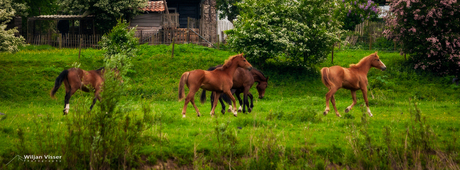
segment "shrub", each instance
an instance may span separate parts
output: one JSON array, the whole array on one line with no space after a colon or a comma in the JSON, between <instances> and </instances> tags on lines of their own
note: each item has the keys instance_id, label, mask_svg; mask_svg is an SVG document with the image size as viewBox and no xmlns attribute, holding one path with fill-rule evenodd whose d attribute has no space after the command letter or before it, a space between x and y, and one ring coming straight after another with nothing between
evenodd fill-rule
<instances>
[{"instance_id":1,"label":"shrub","mask_svg":"<svg viewBox=\"0 0 460 170\"><path fill-rule=\"evenodd\" d=\"M334 42L339 40L337 36L339 24L331 13L335 7L333 1L307 0L298 1L276 0L250 0L238 4L241 10L240 15L234 23L235 28L226 32L229 36L228 41L229 46L238 52L244 52L250 61L260 65L266 62L267 59L274 58L282 59L296 65L306 65L313 64L324 61Z\"/></svg>"},{"instance_id":2,"label":"shrub","mask_svg":"<svg viewBox=\"0 0 460 170\"><path fill-rule=\"evenodd\" d=\"M384 32L385 36L396 41L401 44L403 53L411 54L412 60L414 64L414 69L429 70L443 76L447 74L458 75L460 71L460 1L448 0L429 0L423 1L415 0L395 0L390 3L390 14L385 17L387 28Z\"/></svg>"}]
</instances>

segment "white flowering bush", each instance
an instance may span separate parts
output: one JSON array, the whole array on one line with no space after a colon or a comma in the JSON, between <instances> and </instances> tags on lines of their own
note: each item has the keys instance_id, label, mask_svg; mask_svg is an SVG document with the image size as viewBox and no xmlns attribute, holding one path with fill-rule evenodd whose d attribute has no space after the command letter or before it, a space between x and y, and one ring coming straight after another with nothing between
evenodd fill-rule
<instances>
[{"instance_id":1,"label":"white flowering bush","mask_svg":"<svg viewBox=\"0 0 460 170\"><path fill-rule=\"evenodd\" d=\"M411 54L411 59L414 64L414 69L429 70L440 75L460 75L460 1L456 0L392 0L390 4L390 14L385 18L386 22L387 28L384 32L387 38L391 39L401 44L403 53Z\"/></svg>"},{"instance_id":2,"label":"white flowering bush","mask_svg":"<svg viewBox=\"0 0 460 170\"><path fill-rule=\"evenodd\" d=\"M18 37L13 36L17 32L18 32L17 28L6 30L7 24L15 15L16 11L13 6L16 5L16 8L25 8L25 5L21 4L12 4L12 0L0 0L0 52L6 51L9 52L15 52L19 51L18 47L23 46L25 42L24 43L25 39L22 36Z\"/></svg>"},{"instance_id":3,"label":"white flowering bush","mask_svg":"<svg viewBox=\"0 0 460 170\"><path fill-rule=\"evenodd\" d=\"M241 10L240 15L234 23L235 28L225 32L229 35L228 42L229 46L237 52L244 52L249 60L261 64L271 58L278 59L282 58L289 63L298 63L305 66L323 61L331 50L334 42L339 40L337 36L338 35L340 23L332 16L336 1L308 0L290 1L292 0L248 0L243 3L239 3L238 6Z\"/></svg>"}]
</instances>

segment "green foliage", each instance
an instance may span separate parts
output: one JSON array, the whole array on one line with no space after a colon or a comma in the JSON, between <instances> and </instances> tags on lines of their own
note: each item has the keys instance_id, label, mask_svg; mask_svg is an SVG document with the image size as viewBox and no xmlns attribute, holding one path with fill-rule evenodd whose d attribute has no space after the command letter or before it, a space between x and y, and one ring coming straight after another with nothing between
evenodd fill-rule
<instances>
[{"instance_id":1,"label":"green foliage","mask_svg":"<svg viewBox=\"0 0 460 170\"><path fill-rule=\"evenodd\" d=\"M128 29L129 24L126 22L122 23L124 22L122 20L118 20L118 22L116 26L108 33L104 35L99 43L99 45L103 48L101 49L106 51L104 55L107 59L114 55L118 54L122 54L127 56L128 57L134 57L138 49L137 49L139 42L138 38L135 35L136 28L130 29Z\"/></svg>"},{"instance_id":2,"label":"green foliage","mask_svg":"<svg viewBox=\"0 0 460 170\"><path fill-rule=\"evenodd\" d=\"M24 4L13 3L11 0L2 0L0 3L0 52L15 52L19 51L19 47L24 46L25 42L24 43L25 39L21 36L17 38L14 34L18 32L17 28L13 28L8 30L6 30L7 25L6 24L12 20L12 17L14 17L16 13L16 10L23 10L26 8Z\"/></svg>"},{"instance_id":3,"label":"green foliage","mask_svg":"<svg viewBox=\"0 0 460 170\"><path fill-rule=\"evenodd\" d=\"M354 31L355 30L355 26L361 23L365 20L373 21L377 21L379 20L378 15L379 13L378 4L371 0L343 0L340 2L338 2L338 8L336 12L335 13L336 17L342 22L343 22L343 29L346 30Z\"/></svg>"},{"instance_id":4,"label":"green foliage","mask_svg":"<svg viewBox=\"0 0 460 170\"><path fill-rule=\"evenodd\" d=\"M269 59L275 59L280 60L297 65L305 66L317 63L323 61L330 50L334 41L339 41L337 36L339 25L330 12L334 7L334 1L308 0L297 1L277 0L251 0L237 5L241 9L239 18L234 22L235 28L226 32L229 36L228 41L229 46L235 51L245 53L250 61L260 65L264 63Z\"/></svg>"},{"instance_id":5,"label":"green foliage","mask_svg":"<svg viewBox=\"0 0 460 170\"><path fill-rule=\"evenodd\" d=\"M217 10L221 12L219 15L220 19L227 18L230 22L234 23L233 22L237 17L239 14L239 9L237 5L237 3L239 3L243 0L216 0L216 6Z\"/></svg>"},{"instance_id":6,"label":"green foliage","mask_svg":"<svg viewBox=\"0 0 460 170\"><path fill-rule=\"evenodd\" d=\"M82 15L95 15L95 22L97 30L103 33L110 30L117 24L116 20L120 19L124 19L129 20L135 17L141 10L139 9L147 5L147 0L132 0L128 1L124 0L63 0L58 3L65 13L69 14Z\"/></svg>"}]
</instances>

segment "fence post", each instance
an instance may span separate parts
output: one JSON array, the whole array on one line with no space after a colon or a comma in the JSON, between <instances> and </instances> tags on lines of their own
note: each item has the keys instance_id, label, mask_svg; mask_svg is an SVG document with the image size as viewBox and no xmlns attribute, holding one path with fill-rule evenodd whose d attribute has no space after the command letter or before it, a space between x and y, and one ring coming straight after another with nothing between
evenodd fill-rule
<instances>
[{"instance_id":1,"label":"fence post","mask_svg":"<svg viewBox=\"0 0 460 170\"><path fill-rule=\"evenodd\" d=\"M187 17L187 28L186 32L187 30L186 34L187 33L186 37L187 35L186 40L188 44L190 40L190 32L189 34L190 26L190 17Z\"/></svg>"},{"instance_id":2,"label":"fence post","mask_svg":"<svg viewBox=\"0 0 460 170\"><path fill-rule=\"evenodd\" d=\"M175 57L174 56L174 47L175 41L174 43L175 38L173 35L172 44L172 51L171 58Z\"/></svg>"},{"instance_id":3,"label":"fence post","mask_svg":"<svg viewBox=\"0 0 460 170\"><path fill-rule=\"evenodd\" d=\"M140 44L144 43L143 42L143 30L140 30L140 35L141 33L140 38Z\"/></svg>"},{"instance_id":4,"label":"fence post","mask_svg":"<svg viewBox=\"0 0 460 170\"><path fill-rule=\"evenodd\" d=\"M335 43L333 43L331 57L331 62L333 65L334 51Z\"/></svg>"},{"instance_id":5,"label":"fence post","mask_svg":"<svg viewBox=\"0 0 460 170\"><path fill-rule=\"evenodd\" d=\"M220 49L220 36L221 35L217 34L217 49Z\"/></svg>"},{"instance_id":6,"label":"fence post","mask_svg":"<svg viewBox=\"0 0 460 170\"><path fill-rule=\"evenodd\" d=\"M80 61L81 50L82 42L82 38L80 34L79 50L79 56L78 57Z\"/></svg>"},{"instance_id":7,"label":"fence post","mask_svg":"<svg viewBox=\"0 0 460 170\"><path fill-rule=\"evenodd\" d=\"M62 47L62 34L60 33L58 38L59 48L60 50Z\"/></svg>"}]
</instances>

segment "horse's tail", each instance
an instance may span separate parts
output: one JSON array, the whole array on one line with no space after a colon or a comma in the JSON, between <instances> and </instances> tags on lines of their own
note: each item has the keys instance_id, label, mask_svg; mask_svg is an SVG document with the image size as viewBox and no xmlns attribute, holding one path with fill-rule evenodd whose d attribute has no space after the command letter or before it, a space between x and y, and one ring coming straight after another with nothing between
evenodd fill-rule
<instances>
[{"instance_id":1,"label":"horse's tail","mask_svg":"<svg viewBox=\"0 0 460 170\"><path fill-rule=\"evenodd\" d=\"M206 91L207 90L203 89L200 99L200 101L203 105L205 103L206 99Z\"/></svg>"},{"instance_id":2,"label":"horse's tail","mask_svg":"<svg viewBox=\"0 0 460 170\"><path fill-rule=\"evenodd\" d=\"M330 87L331 85L329 78L328 79L329 68L325 67L324 66L321 70L321 76L322 74L321 78L322 76L322 81L325 86Z\"/></svg>"},{"instance_id":3,"label":"horse's tail","mask_svg":"<svg viewBox=\"0 0 460 170\"><path fill-rule=\"evenodd\" d=\"M220 97L221 98L222 98L224 102L230 105L232 105L232 102L229 96L228 96L224 93L222 93Z\"/></svg>"},{"instance_id":4,"label":"horse's tail","mask_svg":"<svg viewBox=\"0 0 460 170\"><path fill-rule=\"evenodd\" d=\"M53 88L50 93L50 96L53 98L55 98L55 94L58 90L64 80L67 79L67 78L69 71L67 70L65 70L61 72L57 78L56 78L54 87Z\"/></svg>"},{"instance_id":5,"label":"horse's tail","mask_svg":"<svg viewBox=\"0 0 460 170\"><path fill-rule=\"evenodd\" d=\"M188 77L190 73L188 72L186 72L182 74L179 85L179 96L178 94L179 101L183 99L185 97L185 93L184 84L188 81Z\"/></svg>"}]
</instances>

